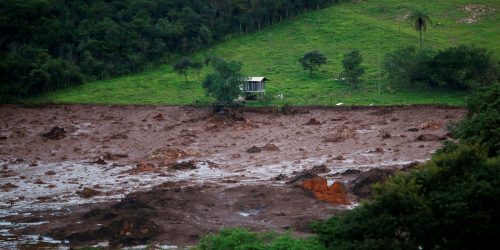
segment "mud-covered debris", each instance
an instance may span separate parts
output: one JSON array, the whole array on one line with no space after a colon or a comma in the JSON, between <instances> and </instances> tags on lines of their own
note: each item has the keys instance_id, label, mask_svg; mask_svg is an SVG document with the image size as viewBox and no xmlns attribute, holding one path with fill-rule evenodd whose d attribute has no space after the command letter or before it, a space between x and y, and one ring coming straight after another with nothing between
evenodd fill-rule
<instances>
[{"instance_id":1,"label":"mud-covered debris","mask_svg":"<svg viewBox=\"0 0 500 250\"><path fill-rule=\"evenodd\" d=\"M103 157L105 159L103 160L115 161L123 158L127 158L128 156L127 154L115 153L106 152Z\"/></svg>"},{"instance_id":2,"label":"mud-covered debris","mask_svg":"<svg viewBox=\"0 0 500 250\"><path fill-rule=\"evenodd\" d=\"M106 225L101 226L98 230L91 230L75 233L64 237L73 242L84 242L107 239L110 240L111 246L126 245L128 246L145 244L149 242L155 237L161 233L161 228L155 223L149 219L138 216L134 216L126 218L117 219Z\"/></svg>"},{"instance_id":3,"label":"mud-covered debris","mask_svg":"<svg viewBox=\"0 0 500 250\"><path fill-rule=\"evenodd\" d=\"M376 183L380 183L384 182L387 178L395 173L395 170L387 169L378 169L374 168L362 173L351 183L349 188L352 193L360 198L367 198L371 197L372 193L372 184Z\"/></svg>"},{"instance_id":4,"label":"mud-covered debris","mask_svg":"<svg viewBox=\"0 0 500 250\"><path fill-rule=\"evenodd\" d=\"M347 176L359 174L363 171L360 170L354 169L348 169L340 174L343 176Z\"/></svg>"},{"instance_id":5,"label":"mud-covered debris","mask_svg":"<svg viewBox=\"0 0 500 250\"><path fill-rule=\"evenodd\" d=\"M343 127L339 129L338 129L336 133L333 135L324 137L324 138L323 142L327 143L334 142L342 142L349 138L353 138L356 136L356 132L354 129L347 127Z\"/></svg>"},{"instance_id":6,"label":"mud-covered debris","mask_svg":"<svg viewBox=\"0 0 500 250\"><path fill-rule=\"evenodd\" d=\"M347 197L347 193L344 184L339 182L335 182L329 187L325 178L321 177L315 177L315 178L304 180L302 186L304 188L311 191L313 193L314 197L320 200L328 202L332 204L341 205L347 205L351 204Z\"/></svg>"},{"instance_id":7,"label":"mud-covered debris","mask_svg":"<svg viewBox=\"0 0 500 250\"><path fill-rule=\"evenodd\" d=\"M373 150L370 150L369 153L383 153L386 151L382 148L378 147Z\"/></svg>"},{"instance_id":8,"label":"mud-covered debris","mask_svg":"<svg viewBox=\"0 0 500 250\"><path fill-rule=\"evenodd\" d=\"M100 157L96 159L96 160L90 163L94 164L103 165L107 165L107 163L104 159L104 157Z\"/></svg>"},{"instance_id":9,"label":"mud-covered debris","mask_svg":"<svg viewBox=\"0 0 500 250\"><path fill-rule=\"evenodd\" d=\"M164 118L163 114L160 113L158 114L152 118L158 121L163 121L164 119Z\"/></svg>"},{"instance_id":10,"label":"mud-covered debris","mask_svg":"<svg viewBox=\"0 0 500 250\"><path fill-rule=\"evenodd\" d=\"M330 170L324 165L317 165L319 166L314 166L313 168L305 170L298 172L294 171L292 174L294 175L291 179L290 181L286 182L286 184L295 184L300 183L305 180L314 178L318 176L318 174L325 173L329 172Z\"/></svg>"},{"instance_id":11,"label":"mud-covered debris","mask_svg":"<svg viewBox=\"0 0 500 250\"><path fill-rule=\"evenodd\" d=\"M345 116L339 116L341 117L332 118L331 121L345 121L349 119Z\"/></svg>"},{"instance_id":12,"label":"mud-covered debris","mask_svg":"<svg viewBox=\"0 0 500 250\"><path fill-rule=\"evenodd\" d=\"M245 151L248 153L259 153L263 150L261 148L256 146L253 146Z\"/></svg>"},{"instance_id":13,"label":"mud-covered debris","mask_svg":"<svg viewBox=\"0 0 500 250\"><path fill-rule=\"evenodd\" d=\"M94 189L93 188L85 187L83 190L75 192L80 196L78 197L85 198L91 198L93 197L101 194L101 192Z\"/></svg>"},{"instance_id":14,"label":"mud-covered debris","mask_svg":"<svg viewBox=\"0 0 500 250\"><path fill-rule=\"evenodd\" d=\"M195 169L197 168L196 163L195 161L187 161L183 162L175 163L171 168L175 170L190 170Z\"/></svg>"},{"instance_id":15,"label":"mud-covered debris","mask_svg":"<svg viewBox=\"0 0 500 250\"><path fill-rule=\"evenodd\" d=\"M389 132L383 131L380 133L380 137L383 139L388 139L392 137L392 136Z\"/></svg>"},{"instance_id":16,"label":"mud-covered debris","mask_svg":"<svg viewBox=\"0 0 500 250\"><path fill-rule=\"evenodd\" d=\"M49 132L42 134L43 137L49 139L54 140L58 140L62 139L66 137L66 133L67 133L64 128L62 128L55 126Z\"/></svg>"},{"instance_id":17,"label":"mud-covered debris","mask_svg":"<svg viewBox=\"0 0 500 250\"><path fill-rule=\"evenodd\" d=\"M304 125L321 125L322 123L318 120L314 119L316 118L312 118Z\"/></svg>"},{"instance_id":18,"label":"mud-covered debris","mask_svg":"<svg viewBox=\"0 0 500 250\"><path fill-rule=\"evenodd\" d=\"M181 150L177 148L169 147L167 148L162 148L154 150L152 154L148 157L151 159L156 160L162 160L164 164L168 165L172 164L176 162L176 160L188 157L195 156L199 156L200 154L199 152L192 150L186 149L188 150Z\"/></svg>"},{"instance_id":19,"label":"mud-covered debris","mask_svg":"<svg viewBox=\"0 0 500 250\"><path fill-rule=\"evenodd\" d=\"M19 188L18 187L18 186L9 182L10 183L8 183L1 185L0 186L0 190L5 191L3 192L7 192L13 189Z\"/></svg>"},{"instance_id":20,"label":"mud-covered debris","mask_svg":"<svg viewBox=\"0 0 500 250\"><path fill-rule=\"evenodd\" d=\"M232 154L229 156L233 159L237 159L241 158L241 154L237 153L236 154Z\"/></svg>"},{"instance_id":21,"label":"mud-covered debris","mask_svg":"<svg viewBox=\"0 0 500 250\"><path fill-rule=\"evenodd\" d=\"M270 179L273 181L282 181L288 179L288 178L287 176L283 174L279 174L279 175Z\"/></svg>"},{"instance_id":22,"label":"mud-covered debris","mask_svg":"<svg viewBox=\"0 0 500 250\"><path fill-rule=\"evenodd\" d=\"M51 170L50 170L46 172L45 171L45 175L52 176L52 175L56 175L56 172Z\"/></svg>"},{"instance_id":23,"label":"mud-covered debris","mask_svg":"<svg viewBox=\"0 0 500 250\"><path fill-rule=\"evenodd\" d=\"M157 171L157 167L152 163L142 162L138 164L137 163L136 167L126 171L124 172L131 174L136 174L148 172L152 172Z\"/></svg>"},{"instance_id":24,"label":"mud-covered debris","mask_svg":"<svg viewBox=\"0 0 500 250\"><path fill-rule=\"evenodd\" d=\"M430 121L423 123L419 125L419 127L421 130L430 129L438 129L442 127L443 126L442 123L441 123L434 121Z\"/></svg>"},{"instance_id":25,"label":"mud-covered debris","mask_svg":"<svg viewBox=\"0 0 500 250\"><path fill-rule=\"evenodd\" d=\"M280 150L279 147L278 148L275 144L269 143L262 147L262 150L267 151L278 151Z\"/></svg>"},{"instance_id":26,"label":"mud-covered debris","mask_svg":"<svg viewBox=\"0 0 500 250\"><path fill-rule=\"evenodd\" d=\"M447 138L438 135L432 134L422 134L416 137L416 141L439 141L444 140Z\"/></svg>"},{"instance_id":27,"label":"mud-covered debris","mask_svg":"<svg viewBox=\"0 0 500 250\"><path fill-rule=\"evenodd\" d=\"M341 155L337 156L331 159L336 160L340 160L338 161L342 160L345 160L345 157Z\"/></svg>"},{"instance_id":28,"label":"mud-covered debris","mask_svg":"<svg viewBox=\"0 0 500 250\"><path fill-rule=\"evenodd\" d=\"M126 133L124 132L119 133L113 134L108 137L104 138L107 139L115 140L122 139L128 139L128 137Z\"/></svg>"}]
</instances>

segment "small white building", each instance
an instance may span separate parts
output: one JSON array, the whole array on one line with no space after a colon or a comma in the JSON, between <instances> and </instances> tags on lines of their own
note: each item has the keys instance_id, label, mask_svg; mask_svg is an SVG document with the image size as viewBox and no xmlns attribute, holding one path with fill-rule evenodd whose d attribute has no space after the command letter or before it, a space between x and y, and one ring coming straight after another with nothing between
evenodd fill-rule
<instances>
[{"instance_id":1,"label":"small white building","mask_svg":"<svg viewBox=\"0 0 500 250\"><path fill-rule=\"evenodd\" d=\"M270 80L264 77L248 77L245 82L243 86L239 86L244 95L243 97L246 99L256 99L260 98L265 95L265 92L266 82Z\"/></svg>"}]
</instances>

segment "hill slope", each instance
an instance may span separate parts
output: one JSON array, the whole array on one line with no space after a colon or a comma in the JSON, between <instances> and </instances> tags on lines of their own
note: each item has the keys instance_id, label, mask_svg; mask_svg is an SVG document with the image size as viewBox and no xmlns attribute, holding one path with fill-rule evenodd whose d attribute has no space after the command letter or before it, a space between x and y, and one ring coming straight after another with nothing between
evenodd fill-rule
<instances>
[{"instance_id":1,"label":"hill slope","mask_svg":"<svg viewBox=\"0 0 500 250\"><path fill-rule=\"evenodd\" d=\"M487 48L500 56L500 33L498 29L500 23L496 16L500 7L500 3L495 0L476 0L472 6L469 1L460 0L432 1L413 1L379 0L354 3L347 3L305 14L265 29L257 33L236 37L209 50L192 55L201 61L206 55L215 55L244 62L244 74L255 76L265 76L272 79L267 88L268 99L253 105L285 104L302 105L333 105L338 102L366 105L439 103L457 105L462 105L465 93L426 89L408 89L395 83L388 82L381 78L380 62L385 53L399 48L418 44L418 33L413 29L412 22L406 18L412 9L423 7L429 12L434 23L424 35L424 46L438 49L465 43ZM110 104L156 104L179 105L192 104L195 99L202 105L212 100L205 96L200 83L206 70L202 71L198 76L194 74L189 75L189 84L185 83L183 77L174 73L170 64L139 74L89 83L27 100L33 102L89 103ZM341 71L341 61L344 53L351 49L359 49L363 55L367 73L364 88L360 93L350 93L348 85L333 80ZM314 49L319 50L327 56L329 62L311 77L300 67L298 60L305 52ZM272 97L278 94L283 94L285 98L281 101ZM479 12L475 6L481 7L485 12ZM472 19L473 23L463 23ZM380 83L381 93L377 92Z\"/></svg>"}]
</instances>

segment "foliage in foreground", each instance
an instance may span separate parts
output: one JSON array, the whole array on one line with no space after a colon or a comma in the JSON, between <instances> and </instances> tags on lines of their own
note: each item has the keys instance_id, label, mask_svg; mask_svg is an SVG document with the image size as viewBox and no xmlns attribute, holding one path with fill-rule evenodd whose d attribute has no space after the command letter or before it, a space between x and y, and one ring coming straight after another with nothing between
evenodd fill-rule
<instances>
[{"instance_id":1,"label":"foliage in foreground","mask_svg":"<svg viewBox=\"0 0 500 250\"><path fill-rule=\"evenodd\" d=\"M288 234L279 235L273 234L260 234L248 231L248 230L240 228L235 228L233 229L222 229L219 234L207 236L201 239L199 245L194 249L205 250L258 250L262 249L277 250L320 250L327 249L314 239L298 239L294 238Z\"/></svg>"},{"instance_id":2,"label":"foliage in foreground","mask_svg":"<svg viewBox=\"0 0 500 250\"><path fill-rule=\"evenodd\" d=\"M472 144L478 144L483 145L491 156L500 154L500 81L491 86L480 89L472 96L467 101L468 113L466 118L454 128L454 136L464 142Z\"/></svg>"}]
</instances>

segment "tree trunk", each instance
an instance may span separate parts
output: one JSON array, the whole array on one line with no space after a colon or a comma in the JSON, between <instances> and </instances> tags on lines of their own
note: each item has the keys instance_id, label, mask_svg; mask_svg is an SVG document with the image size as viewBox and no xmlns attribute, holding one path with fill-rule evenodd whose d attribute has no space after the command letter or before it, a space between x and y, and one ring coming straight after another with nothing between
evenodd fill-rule
<instances>
[{"instance_id":1,"label":"tree trunk","mask_svg":"<svg viewBox=\"0 0 500 250\"><path fill-rule=\"evenodd\" d=\"M420 30L420 50L422 50L422 30Z\"/></svg>"}]
</instances>

